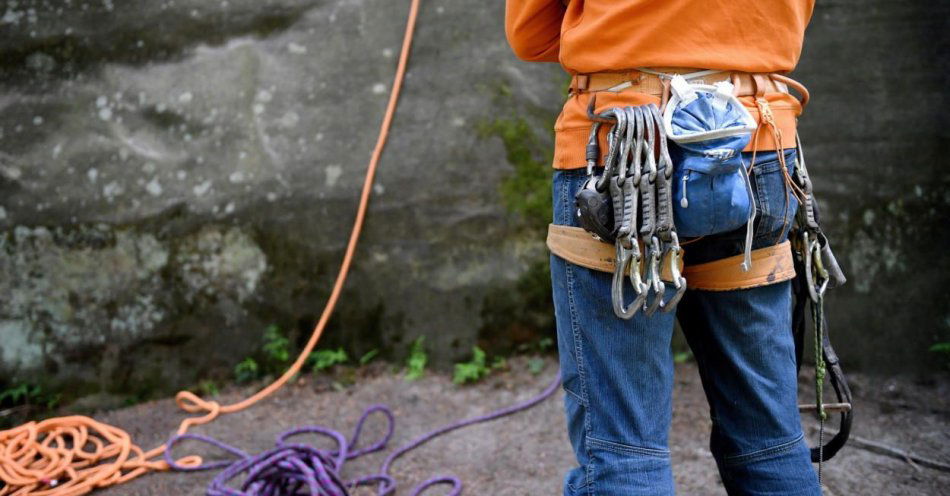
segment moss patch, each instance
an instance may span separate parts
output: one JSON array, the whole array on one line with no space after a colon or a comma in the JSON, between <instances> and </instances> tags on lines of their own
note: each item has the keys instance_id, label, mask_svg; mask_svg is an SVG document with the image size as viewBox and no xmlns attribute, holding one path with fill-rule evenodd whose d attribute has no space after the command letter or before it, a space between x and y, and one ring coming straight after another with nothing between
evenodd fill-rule
<instances>
[{"instance_id":1,"label":"moss patch","mask_svg":"<svg viewBox=\"0 0 950 496\"><path fill-rule=\"evenodd\" d=\"M510 211L521 215L531 228L543 230L552 217L552 207L551 186L552 170L550 166L552 158L551 151L544 147L533 131L531 126L523 117L507 118L479 124L478 129L479 135L484 138L495 136L501 139L506 151L506 158L515 171L501 182L500 189L505 207Z\"/></svg>"}]
</instances>

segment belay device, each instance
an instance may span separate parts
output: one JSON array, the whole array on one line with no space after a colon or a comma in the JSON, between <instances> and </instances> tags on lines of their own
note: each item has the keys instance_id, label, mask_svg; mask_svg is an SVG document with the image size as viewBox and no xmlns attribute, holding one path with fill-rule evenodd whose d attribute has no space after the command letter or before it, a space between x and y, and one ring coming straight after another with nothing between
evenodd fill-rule
<instances>
[{"instance_id":1,"label":"belay device","mask_svg":"<svg viewBox=\"0 0 950 496\"><path fill-rule=\"evenodd\" d=\"M700 225L699 214L736 207L728 214L730 225L716 232L732 230L748 223L743 270L749 270L751 236L755 212L755 201L741 154L757 124L733 94L729 83L714 86L688 85L682 80L674 83L674 94L662 119L656 104L612 108L596 114L594 96L589 101L588 116L592 123L586 150L587 179L575 196L577 223L595 238L614 245L615 251L611 292L613 312L621 319L630 319L641 309L648 317L658 309L671 312L688 286L680 270L682 254L674 218L691 224L687 230ZM818 464L818 476L821 481L821 463L832 458L847 442L852 424L851 392L828 335L824 304L825 290L846 282L819 222L819 214L800 141L796 142L799 157L793 178L789 176L782 153L778 154L783 167L787 194L794 194L800 205L789 237L794 254L795 276L793 280L794 307L792 325L798 371L802 366L809 307L815 342L816 404L799 406L800 411L814 411L820 423L818 446L811 448L811 460ZM781 135L764 98L757 98L762 117L781 144ZM825 444L823 431L829 414L840 414L838 433ZM823 403L823 385L827 374L838 402ZM606 134L607 152L601 157L598 139L604 125L611 126ZM628 305L624 296L624 280L629 280L636 295ZM661 277L673 283L676 293L664 299L665 285ZM668 149L667 136L676 143L676 167ZM702 183L706 188L693 194L686 191L693 182ZM796 82L793 86L803 93L803 102L807 100L807 91ZM680 204L674 207L674 187ZM690 232L690 236L711 234ZM673 185L674 178L683 184Z\"/></svg>"}]
</instances>

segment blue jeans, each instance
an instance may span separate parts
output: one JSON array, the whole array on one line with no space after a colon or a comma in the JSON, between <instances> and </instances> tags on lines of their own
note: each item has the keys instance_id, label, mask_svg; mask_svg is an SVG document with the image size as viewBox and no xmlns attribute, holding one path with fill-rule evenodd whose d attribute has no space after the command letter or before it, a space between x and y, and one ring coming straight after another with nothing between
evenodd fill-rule
<instances>
[{"instance_id":1,"label":"blue jeans","mask_svg":"<svg viewBox=\"0 0 950 496\"><path fill-rule=\"evenodd\" d=\"M666 495L674 493L668 438L672 412L673 360L671 346L674 317L679 319L698 366L712 416L711 448L727 493L746 495L821 495L801 427L797 404L796 362L790 325L791 311L790 281L751 289L728 291L687 291L675 314L658 312L647 318L640 312L629 322L616 317L611 309L610 274L583 268L552 255L551 268L569 437L579 465L568 472L564 482L564 495ZM789 205L776 152L758 154L754 168L753 185L757 202L754 249L784 241L798 205L792 196ZM744 247L745 227L732 232L703 238L685 247L688 264L701 263L739 254ZM585 180L584 170L556 171L554 181L554 223L576 226L573 203L575 193ZM789 173L794 165L794 151L787 150Z\"/></svg>"}]
</instances>

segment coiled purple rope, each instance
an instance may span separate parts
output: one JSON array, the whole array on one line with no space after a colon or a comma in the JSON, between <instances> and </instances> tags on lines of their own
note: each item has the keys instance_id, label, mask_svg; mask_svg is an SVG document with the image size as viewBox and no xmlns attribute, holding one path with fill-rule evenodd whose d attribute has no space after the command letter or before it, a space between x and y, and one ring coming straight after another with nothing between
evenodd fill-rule
<instances>
[{"instance_id":1,"label":"coiled purple rope","mask_svg":"<svg viewBox=\"0 0 950 496\"><path fill-rule=\"evenodd\" d=\"M253 456L213 438L197 434L176 435L171 438L164 453L165 461L176 471L199 471L224 468L207 487L207 496L348 496L349 490L358 486L378 484L377 496L388 496L395 494L397 483L388 471L395 460L435 438L464 427L489 421L531 408L554 394L560 384L561 378L559 372L544 391L531 399L479 416L455 422L427 433L393 451L382 463L379 472L345 482L340 475L346 461L385 449L394 432L395 418L391 410L385 405L373 405L364 410L349 441L339 432L320 426L306 426L286 431L277 437L276 447ZM183 440L193 440L206 443L237 456L237 461L215 461L192 467L177 465L171 453L175 445ZM365 448L356 448L365 422L373 413L381 413L387 420L386 433L379 441ZM462 491L462 482L454 476L437 476L424 481L412 491L411 496L417 496L430 487L441 484L450 484L452 489L447 496L459 496ZM320 449L308 444L290 443L288 439L303 434L316 434L331 438L337 444L335 449ZM243 474L244 478L238 490L232 486Z\"/></svg>"}]
</instances>

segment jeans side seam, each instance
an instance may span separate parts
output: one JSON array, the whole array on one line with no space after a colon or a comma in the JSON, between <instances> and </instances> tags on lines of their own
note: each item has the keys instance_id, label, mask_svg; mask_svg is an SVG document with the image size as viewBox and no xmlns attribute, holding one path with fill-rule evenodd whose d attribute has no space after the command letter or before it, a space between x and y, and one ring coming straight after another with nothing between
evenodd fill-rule
<instances>
[{"instance_id":1,"label":"jeans side seam","mask_svg":"<svg viewBox=\"0 0 950 496\"><path fill-rule=\"evenodd\" d=\"M670 451L666 450L636 446L608 441L591 436L587 436L587 444L602 449L623 455L635 455L633 454L645 455L658 458L666 459L670 459Z\"/></svg>"},{"instance_id":2,"label":"jeans side seam","mask_svg":"<svg viewBox=\"0 0 950 496\"><path fill-rule=\"evenodd\" d=\"M585 436L590 434L592 430L589 399L585 364L583 360L583 350L579 320L575 296L575 281L573 264L566 262L565 271L572 337L574 342L573 354L578 373L578 380L580 387L579 396L584 409L584 422ZM588 462L585 467L585 485L589 496L593 496L593 472L592 459L589 446L584 445ZM562 206L561 212L571 215L571 208L569 195L571 180L567 177L563 184L560 199ZM564 219L558 219L562 224L570 225L569 217Z\"/></svg>"},{"instance_id":3,"label":"jeans side seam","mask_svg":"<svg viewBox=\"0 0 950 496\"><path fill-rule=\"evenodd\" d=\"M804 438L804 434L802 433L792 440L772 447L766 448L750 453L739 455L727 456L723 458L723 462L724 466L734 466L762 460L773 456L786 453L793 450Z\"/></svg>"}]
</instances>

